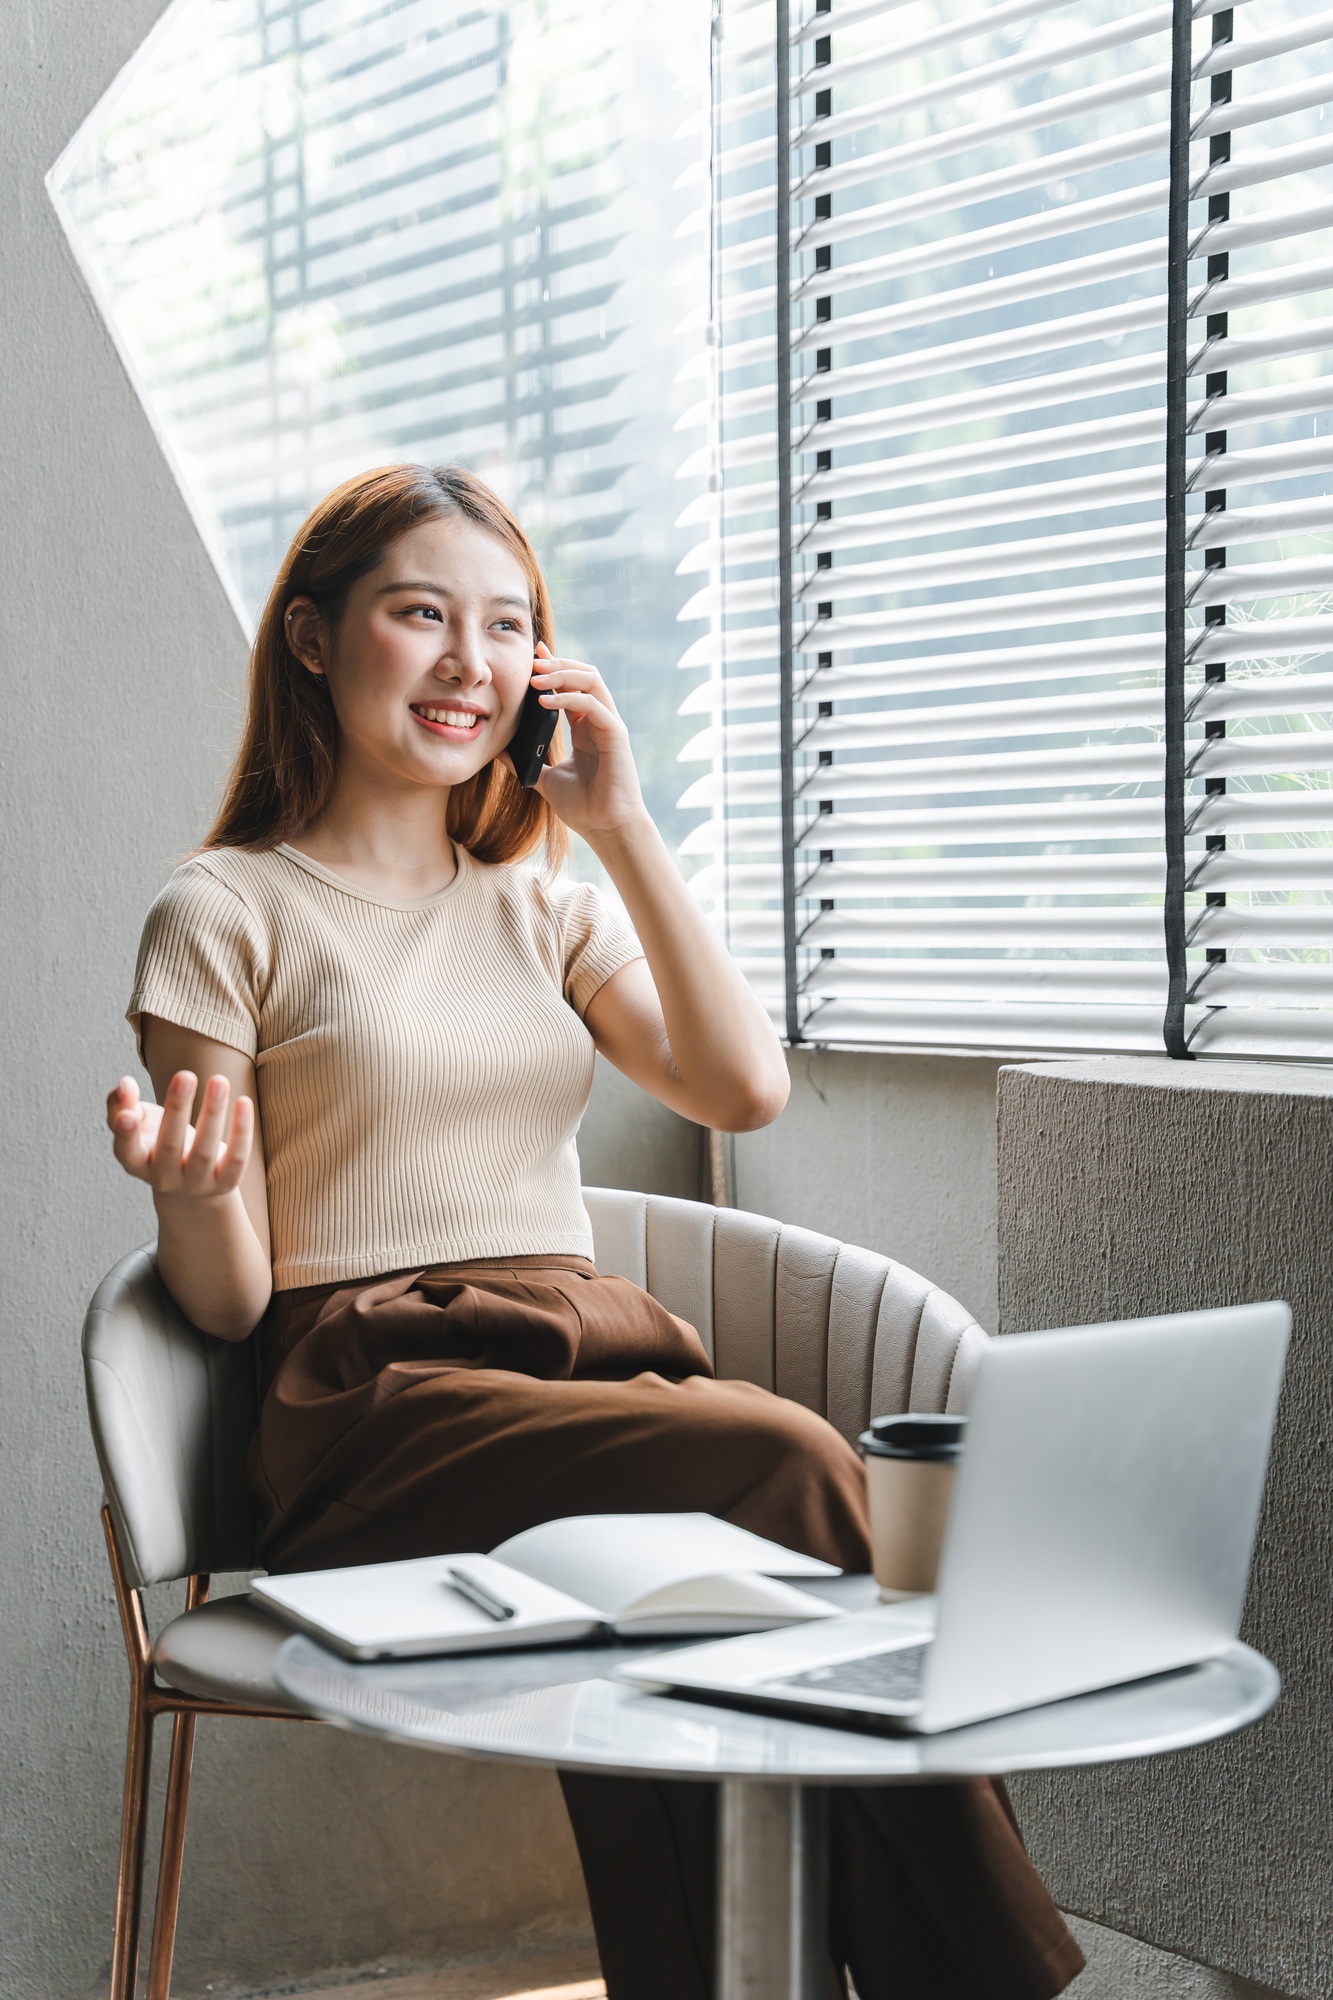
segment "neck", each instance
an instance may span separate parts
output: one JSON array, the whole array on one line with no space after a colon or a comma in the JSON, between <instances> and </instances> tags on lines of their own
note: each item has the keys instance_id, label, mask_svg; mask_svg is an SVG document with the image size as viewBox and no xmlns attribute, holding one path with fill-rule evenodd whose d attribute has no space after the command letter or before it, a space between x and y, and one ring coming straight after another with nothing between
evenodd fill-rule
<instances>
[{"instance_id":1,"label":"neck","mask_svg":"<svg viewBox=\"0 0 1333 2000\"><path fill-rule=\"evenodd\" d=\"M417 786L390 789L369 782L353 769L341 769L325 811L292 844L313 859L369 887L405 901L429 895L448 884L457 870L453 847L444 827L449 789Z\"/></svg>"}]
</instances>

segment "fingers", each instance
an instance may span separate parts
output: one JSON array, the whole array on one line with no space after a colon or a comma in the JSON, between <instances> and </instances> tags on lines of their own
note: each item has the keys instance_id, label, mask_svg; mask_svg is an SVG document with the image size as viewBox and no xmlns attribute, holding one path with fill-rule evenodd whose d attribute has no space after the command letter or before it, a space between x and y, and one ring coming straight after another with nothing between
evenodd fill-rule
<instances>
[{"instance_id":1,"label":"fingers","mask_svg":"<svg viewBox=\"0 0 1333 2000\"><path fill-rule=\"evenodd\" d=\"M625 735L624 723L608 700L602 698L601 693L581 690L563 690L542 694L543 705L566 715L572 721L583 721L607 735Z\"/></svg>"},{"instance_id":2,"label":"fingers","mask_svg":"<svg viewBox=\"0 0 1333 2000\"><path fill-rule=\"evenodd\" d=\"M163 1193L179 1190L190 1128L190 1115L198 1080L192 1071L180 1071L173 1076L167 1090L153 1154L153 1185Z\"/></svg>"},{"instance_id":3,"label":"fingers","mask_svg":"<svg viewBox=\"0 0 1333 2000\"><path fill-rule=\"evenodd\" d=\"M219 1152L222 1145L231 1086L225 1077L216 1075L209 1079L204 1089L202 1105L193 1136L181 1165L183 1186L190 1192L201 1193L210 1191Z\"/></svg>"},{"instance_id":4,"label":"fingers","mask_svg":"<svg viewBox=\"0 0 1333 2000\"><path fill-rule=\"evenodd\" d=\"M534 684L541 688L573 687L600 690L609 702L610 696L598 669L578 662L559 660L547 663L537 662L532 677Z\"/></svg>"},{"instance_id":5,"label":"fingers","mask_svg":"<svg viewBox=\"0 0 1333 2000\"><path fill-rule=\"evenodd\" d=\"M600 670L588 663L566 658L547 657L534 660L534 677L569 676L601 680Z\"/></svg>"},{"instance_id":6,"label":"fingers","mask_svg":"<svg viewBox=\"0 0 1333 2000\"><path fill-rule=\"evenodd\" d=\"M192 1072L180 1071L170 1081L163 1106L142 1103L137 1083L127 1076L107 1095L107 1122L113 1134L113 1154L126 1171L149 1182L156 1193L211 1196L229 1192L239 1184L254 1148L255 1112L251 1099L240 1097L227 1115L232 1086L224 1075L211 1076L205 1088L197 1128L189 1123L198 1081Z\"/></svg>"},{"instance_id":7,"label":"fingers","mask_svg":"<svg viewBox=\"0 0 1333 2000\"><path fill-rule=\"evenodd\" d=\"M122 1128L119 1121L123 1119L127 1121L123 1129L133 1129L140 1100L139 1086L133 1077L124 1076L108 1094L106 1101L106 1115L108 1127L114 1132Z\"/></svg>"},{"instance_id":8,"label":"fingers","mask_svg":"<svg viewBox=\"0 0 1333 2000\"><path fill-rule=\"evenodd\" d=\"M556 706L546 697L566 691L580 691L594 694L613 715L618 713L613 699L600 673L596 668L580 662L561 659L535 662L532 683L541 693L545 706Z\"/></svg>"},{"instance_id":9,"label":"fingers","mask_svg":"<svg viewBox=\"0 0 1333 2000\"><path fill-rule=\"evenodd\" d=\"M220 1194L229 1192L238 1187L252 1154L255 1128L254 1104L249 1097L242 1096L236 1100L232 1113L225 1151L214 1175L213 1191Z\"/></svg>"},{"instance_id":10,"label":"fingers","mask_svg":"<svg viewBox=\"0 0 1333 2000\"><path fill-rule=\"evenodd\" d=\"M128 1076L121 1079L107 1096L107 1124L113 1135L113 1155L125 1171L136 1177L144 1176L151 1149L151 1127L146 1108L141 1104L139 1088L135 1080Z\"/></svg>"}]
</instances>

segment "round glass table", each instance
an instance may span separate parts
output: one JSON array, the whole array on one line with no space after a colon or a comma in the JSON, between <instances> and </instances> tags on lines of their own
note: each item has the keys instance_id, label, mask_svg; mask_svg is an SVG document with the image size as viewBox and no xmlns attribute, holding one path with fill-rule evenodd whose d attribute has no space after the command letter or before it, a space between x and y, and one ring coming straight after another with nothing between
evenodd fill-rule
<instances>
[{"instance_id":1,"label":"round glass table","mask_svg":"<svg viewBox=\"0 0 1333 2000\"><path fill-rule=\"evenodd\" d=\"M1183 1750L1231 1734L1261 1718L1277 1700L1280 1679L1270 1662L1239 1642L1200 1666L926 1737L893 1736L802 1721L642 1690L616 1678L617 1665L663 1643L550 1648L394 1663L352 1664L301 1635L281 1647L275 1670L285 1692L307 1712L345 1728L452 1754L628 1776L712 1780L720 1785L718 2000L815 2000L826 1991L827 1788L836 1785L916 1783L1117 1761Z\"/></svg>"}]
</instances>

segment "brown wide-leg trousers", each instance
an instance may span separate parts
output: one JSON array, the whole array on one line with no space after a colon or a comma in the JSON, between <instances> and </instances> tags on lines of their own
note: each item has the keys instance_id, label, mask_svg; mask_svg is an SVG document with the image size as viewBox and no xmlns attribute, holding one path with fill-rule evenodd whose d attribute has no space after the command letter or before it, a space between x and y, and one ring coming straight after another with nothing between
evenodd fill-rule
<instances>
[{"instance_id":1,"label":"brown wide-leg trousers","mask_svg":"<svg viewBox=\"0 0 1333 2000\"><path fill-rule=\"evenodd\" d=\"M261 1331L262 1399L248 1473L261 1519L260 1559L277 1572L487 1548L541 1521L579 1513L704 1510L854 1571L869 1568L865 1485L857 1456L820 1416L747 1383L716 1381L696 1331L624 1279L601 1277L581 1258L548 1256L429 1269L277 1293ZM1050 2000L1083 1966L1082 1956L1028 1859L1002 1787L982 1782L833 1793L830 1981L848 1967L861 2000ZM609 2000L709 2000L713 1990L715 1791L711 1785L564 1774L561 1779L584 1871Z\"/></svg>"}]
</instances>

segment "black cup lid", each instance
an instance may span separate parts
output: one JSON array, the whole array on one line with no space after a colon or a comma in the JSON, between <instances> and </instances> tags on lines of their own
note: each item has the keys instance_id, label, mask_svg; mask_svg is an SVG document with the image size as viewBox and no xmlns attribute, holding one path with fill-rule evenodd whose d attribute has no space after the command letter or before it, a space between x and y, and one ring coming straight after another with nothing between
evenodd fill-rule
<instances>
[{"instance_id":1,"label":"black cup lid","mask_svg":"<svg viewBox=\"0 0 1333 2000\"><path fill-rule=\"evenodd\" d=\"M953 1461L962 1450L966 1424L965 1417L926 1413L914 1413L876 1418L858 1441L863 1454L924 1461Z\"/></svg>"}]
</instances>

